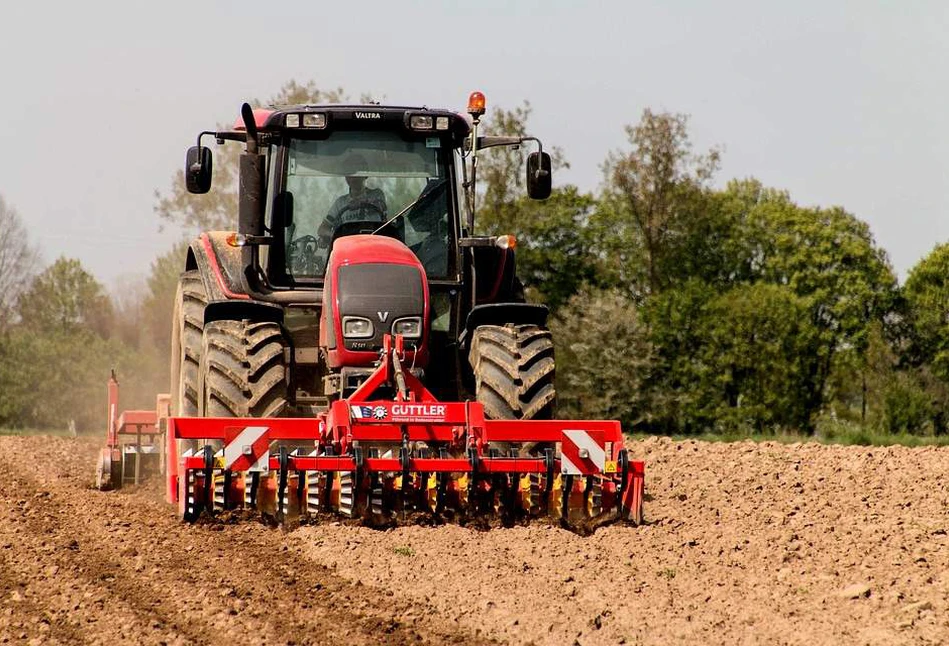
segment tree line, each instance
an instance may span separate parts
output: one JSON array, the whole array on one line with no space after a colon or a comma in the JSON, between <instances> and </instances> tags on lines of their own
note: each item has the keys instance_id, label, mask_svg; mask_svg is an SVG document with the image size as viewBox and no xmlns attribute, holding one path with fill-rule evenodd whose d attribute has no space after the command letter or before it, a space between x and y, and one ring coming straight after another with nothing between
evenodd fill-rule
<instances>
[{"instance_id":1,"label":"tree line","mask_svg":"<svg viewBox=\"0 0 949 646\"><path fill-rule=\"evenodd\" d=\"M559 184L546 202L529 201L523 191L524 151L489 149L480 162L479 234L516 234L518 272L531 299L548 305L557 346L559 408L561 417L620 419L627 430L666 434L793 432L812 434L839 423L890 433L943 434L949 424L949 245L939 245L899 283L885 251L877 245L866 223L839 206L802 206L789 193L748 177L717 184L721 150L693 151L686 115L646 110L604 161L602 183L595 192ZM61 257L43 269L14 208L0 200L0 426L54 428L75 420L80 429L105 426L104 383L110 368L118 368L126 406L151 407L155 391L167 390L172 300L186 245L184 240L154 261L144 283L121 298L111 295L77 260ZM161 223L178 226L189 236L200 230L233 228L237 218L236 145L217 151L215 191L203 196L188 195L177 172L169 188L156 192L155 211ZM347 98L345 92L290 82L263 104L338 102ZM492 134L526 134L530 129L531 106L527 104L490 113L487 127ZM554 148L555 169L570 165L563 152Z\"/></svg>"}]
</instances>

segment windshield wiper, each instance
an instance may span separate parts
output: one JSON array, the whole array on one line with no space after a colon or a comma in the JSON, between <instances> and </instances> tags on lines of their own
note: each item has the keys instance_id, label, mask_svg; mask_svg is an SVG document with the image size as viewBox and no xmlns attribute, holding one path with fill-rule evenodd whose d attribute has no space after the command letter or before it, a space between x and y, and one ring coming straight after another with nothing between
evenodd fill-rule
<instances>
[{"instance_id":1,"label":"windshield wiper","mask_svg":"<svg viewBox=\"0 0 949 646\"><path fill-rule=\"evenodd\" d=\"M431 185L418 196L415 200L410 203L391 218L371 233L373 236L400 217L409 211L415 206L433 194L438 189L448 181L448 178L444 178Z\"/></svg>"}]
</instances>

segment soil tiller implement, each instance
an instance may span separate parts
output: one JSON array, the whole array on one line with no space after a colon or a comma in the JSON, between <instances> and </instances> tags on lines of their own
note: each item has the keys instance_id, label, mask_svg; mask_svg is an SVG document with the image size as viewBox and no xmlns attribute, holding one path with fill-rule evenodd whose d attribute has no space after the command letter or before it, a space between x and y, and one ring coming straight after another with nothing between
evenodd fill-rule
<instances>
[{"instance_id":1,"label":"soil tiller implement","mask_svg":"<svg viewBox=\"0 0 949 646\"><path fill-rule=\"evenodd\" d=\"M142 480L160 472L164 456L164 423L169 413L169 396L165 394L157 395L156 410L130 410L119 413L119 384L113 371L108 383L108 424L106 445L100 452L96 470L96 487L101 490L120 488L125 484L139 484Z\"/></svg>"},{"instance_id":2,"label":"soil tiller implement","mask_svg":"<svg viewBox=\"0 0 949 646\"><path fill-rule=\"evenodd\" d=\"M438 402L419 380L401 368L402 339L386 337L380 364L365 382L348 398L335 401L326 412L314 418L172 418L169 423L169 464L179 465L168 473L168 495L184 520L193 521L202 514L253 508L281 522L294 522L332 512L374 524L388 524L408 519L449 519L462 522L494 517L506 525L536 516L550 516L573 528L615 518L639 523L642 519L644 465L628 457L618 421L489 420L479 402ZM173 458L179 440L209 442ZM380 392L395 393L393 398L375 399Z\"/></svg>"}]
</instances>

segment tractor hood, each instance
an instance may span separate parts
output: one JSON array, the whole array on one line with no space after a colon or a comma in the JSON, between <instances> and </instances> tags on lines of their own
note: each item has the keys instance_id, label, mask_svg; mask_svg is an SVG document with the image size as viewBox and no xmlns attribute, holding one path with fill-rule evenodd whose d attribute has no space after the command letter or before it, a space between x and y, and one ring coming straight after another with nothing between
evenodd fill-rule
<instances>
[{"instance_id":1,"label":"tractor hood","mask_svg":"<svg viewBox=\"0 0 949 646\"><path fill-rule=\"evenodd\" d=\"M326 350L329 368L371 366L378 360L385 334L402 334L407 349L405 363L424 369L428 359L429 307L429 292L424 269L414 253L400 241L379 235L354 235L336 239L329 258L324 286L320 345Z\"/></svg>"}]
</instances>

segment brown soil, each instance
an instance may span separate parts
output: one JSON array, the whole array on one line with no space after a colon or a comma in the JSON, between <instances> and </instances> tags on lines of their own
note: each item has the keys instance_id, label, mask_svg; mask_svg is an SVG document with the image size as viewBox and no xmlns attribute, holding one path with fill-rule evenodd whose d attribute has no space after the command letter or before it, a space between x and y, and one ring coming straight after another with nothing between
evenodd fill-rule
<instances>
[{"instance_id":1,"label":"brown soil","mask_svg":"<svg viewBox=\"0 0 949 646\"><path fill-rule=\"evenodd\" d=\"M104 493L90 489L97 442L84 439L0 437L0 642L132 644L331 643L375 644L434 643L636 644L640 643L887 644L945 643L949 638L949 491L945 480L949 449L829 447L812 444L717 444L650 439L632 444L632 454L647 461L646 526L610 526L584 538L546 524L482 531L454 526L408 527L381 531L336 522L284 531L256 523L181 525L153 487Z\"/></svg>"}]
</instances>

